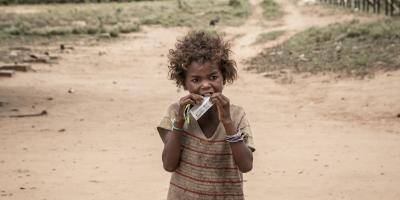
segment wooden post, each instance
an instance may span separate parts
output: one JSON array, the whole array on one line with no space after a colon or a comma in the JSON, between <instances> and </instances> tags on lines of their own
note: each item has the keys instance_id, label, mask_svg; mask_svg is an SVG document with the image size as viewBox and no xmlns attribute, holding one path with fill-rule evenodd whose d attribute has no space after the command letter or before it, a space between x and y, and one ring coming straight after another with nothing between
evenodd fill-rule
<instances>
[{"instance_id":1,"label":"wooden post","mask_svg":"<svg viewBox=\"0 0 400 200\"><path fill-rule=\"evenodd\" d=\"M363 9L361 10L365 11L366 9L365 1L368 1L366 0L362 0L363 2Z\"/></svg>"},{"instance_id":2,"label":"wooden post","mask_svg":"<svg viewBox=\"0 0 400 200\"><path fill-rule=\"evenodd\" d=\"M0 70L0 77L12 77L14 75L15 71L13 70Z\"/></svg>"},{"instance_id":3,"label":"wooden post","mask_svg":"<svg viewBox=\"0 0 400 200\"><path fill-rule=\"evenodd\" d=\"M388 3L389 5L388 1L390 0L385 0L385 15L388 15L389 14Z\"/></svg>"},{"instance_id":4,"label":"wooden post","mask_svg":"<svg viewBox=\"0 0 400 200\"><path fill-rule=\"evenodd\" d=\"M377 0L377 13L380 14L381 2L381 0Z\"/></svg>"},{"instance_id":5,"label":"wooden post","mask_svg":"<svg viewBox=\"0 0 400 200\"><path fill-rule=\"evenodd\" d=\"M23 72L32 71L32 69L30 65L23 65L15 64L13 65L8 65L0 66L0 70L12 70L19 71Z\"/></svg>"},{"instance_id":6,"label":"wooden post","mask_svg":"<svg viewBox=\"0 0 400 200\"><path fill-rule=\"evenodd\" d=\"M352 0L347 0L347 6L348 8L352 8Z\"/></svg>"},{"instance_id":7,"label":"wooden post","mask_svg":"<svg viewBox=\"0 0 400 200\"><path fill-rule=\"evenodd\" d=\"M393 0L390 0L390 16L393 16L394 10Z\"/></svg>"}]
</instances>

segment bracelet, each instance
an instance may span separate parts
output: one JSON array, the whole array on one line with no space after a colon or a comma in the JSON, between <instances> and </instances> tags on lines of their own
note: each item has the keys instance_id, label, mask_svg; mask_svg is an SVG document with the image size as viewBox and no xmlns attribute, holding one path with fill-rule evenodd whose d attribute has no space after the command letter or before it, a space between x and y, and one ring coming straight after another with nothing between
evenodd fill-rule
<instances>
[{"instance_id":1,"label":"bracelet","mask_svg":"<svg viewBox=\"0 0 400 200\"><path fill-rule=\"evenodd\" d=\"M173 119L171 123L172 129L172 131L177 131L181 132L185 130L183 128L179 128L175 126L176 122L176 119Z\"/></svg>"},{"instance_id":2,"label":"bracelet","mask_svg":"<svg viewBox=\"0 0 400 200\"><path fill-rule=\"evenodd\" d=\"M188 124L190 123L190 114L191 104L187 104L184 111L184 115L185 123Z\"/></svg>"},{"instance_id":3,"label":"bracelet","mask_svg":"<svg viewBox=\"0 0 400 200\"><path fill-rule=\"evenodd\" d=\"M227 138L225 140L230 143L236 143L244 140L244 136L243 132L239 129L238 129L237 133L233 135L229 135L225 137Z\"/></svg>"}]
</instances>

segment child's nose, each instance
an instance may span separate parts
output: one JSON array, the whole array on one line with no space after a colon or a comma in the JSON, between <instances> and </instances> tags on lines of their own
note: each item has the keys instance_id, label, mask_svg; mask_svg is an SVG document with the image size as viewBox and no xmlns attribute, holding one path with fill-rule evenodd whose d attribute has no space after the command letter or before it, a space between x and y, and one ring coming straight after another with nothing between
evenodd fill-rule
<instances>
[{"instance_id":1,"label":"child's nose","mask_svg":"<svg viewBox=\"0 0 400 200\"><path fill-rule=\"evenodd\" d=\"M202 88L206 88L210 87L210 82L207 80L202 81L202 85L201 83Z\"/></svg>"}]
</instances>

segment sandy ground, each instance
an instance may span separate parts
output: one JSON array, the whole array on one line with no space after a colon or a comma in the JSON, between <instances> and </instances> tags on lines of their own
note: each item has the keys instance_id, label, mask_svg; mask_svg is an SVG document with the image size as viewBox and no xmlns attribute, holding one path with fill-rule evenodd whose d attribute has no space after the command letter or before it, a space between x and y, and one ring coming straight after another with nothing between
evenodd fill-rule
<instances>
[{"instance_id":1,"label":"sandy ground","mask_svg":"<svg viewBox=\"0 0 400 200\"><path fill-rule=\"evenodd\" d=\"M129 35L118 41L94 46L80 45L68 54L61 54L62 60L56 65L34 65L37 73L18 73L14 78L0 78L0 101L5 103L0 108L0 199L68 200L73 199L165 199L170 175L162 169L161 159L162 143L155 128L169 104L184 95L185 91L177 89L172 81L167 80L166 55L178 37L182 36L188 30L183 28L168 29L152 27L137 33ZM238 60L240 77L233 85L228 85L224 91L234 104L242 105L246 109L254 133L256 149L253 170L245 175L245 188L246 198L251 200L268 199L362 199L369 200L384 199L391 200L400 199L400 120L397 116L400 111L400 72L381 72L372 79L363 80L345 79L340 80L327 75L315 77L290 76L291 84L283 84L243 70L243 60L255 55L264 47L278 44L297 32L307 27L348 20L353 16L326 16L316 13L306 14L293 5L283 2L287 15L281 22L260 22L261 10L256 6L259 1L252 1L254 13L244 26L235 28L222 28L233 41L234 57ZM288 30L286 34L275 41L262 45L252 45L257 34L278 29ZM47 109L48 116L24 118L9 118L10 115L40 112Z\"/></svg>"}]
</instances>

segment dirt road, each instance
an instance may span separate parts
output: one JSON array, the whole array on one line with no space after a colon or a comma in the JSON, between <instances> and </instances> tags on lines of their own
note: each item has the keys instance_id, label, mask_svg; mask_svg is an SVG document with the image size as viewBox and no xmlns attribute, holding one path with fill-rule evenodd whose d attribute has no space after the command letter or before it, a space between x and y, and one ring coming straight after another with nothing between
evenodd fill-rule
<instances>
[{"instance_id":1,"label":"dirt road","mask_svg":"<svg viewBox=\"0 0 400 200\"><path fill-rule=\"evenodd\" d=\"M170 175L162 169L161 160L162 143L155 129L167 106L186 93L178 90L172 81L167 80L166 57L169 48L173 47L176 38L181 36L188 30L183 28L168 29L154 27L126 36L120 41L94 46L80 45L68 54L62 54L62 59L58 65L35 65L36 73L19 74L11 79L0 79L0 101L4 102L0 109L0 199L68 200L73 199L165 199ZM400 72L383 72L368 80L338 80L329 76L306 77L298 76L289 77L291 84L280 84L263 76L244 71L243 60L255 55L264 47L278 44L296 32L313 25L326 25L339 19L329 16L316 17L298 11L289 4L283 3L287 12L285 19L278 23L260 23L260 10L257 6L258 1L252 1L254 14L243 27L222 29L233 39L235 57L239 62L240 79L232 85L228 85L224 91L234 104L242 105L246 109L254 132L256 151L253 171L245 175L245 188L246 198L251 200L268 199L391 199L400 199L400 120L397 116L400 110ZM262 45L252 45L257 34L278 29L288 30L286 35L270 43ZM25 118L9 118L10 115L41 112L47 110L48 116ZM343 16L339 20L349 20L352 16ZM54 49L58 46L49 46Z\"/></svg>"}]
</instances>

